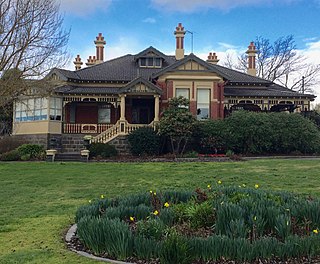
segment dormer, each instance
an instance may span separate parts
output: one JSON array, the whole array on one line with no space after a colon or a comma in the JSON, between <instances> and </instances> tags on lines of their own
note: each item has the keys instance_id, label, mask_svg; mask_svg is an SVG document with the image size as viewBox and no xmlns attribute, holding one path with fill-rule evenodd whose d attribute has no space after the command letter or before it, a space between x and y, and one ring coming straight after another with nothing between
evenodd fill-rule
<instances>
[{"instance_id":1,"label":"dormer","mask_svg":"<svg viewBox=\"0 0 320 264\"><path fill-rule=\"evenodd\" d=\"M135 60L138 64L140 68L162 68L163 64L164 60L165 62L166 57L164 54L152 47L150 47L139 53L140 54L135 55Z\"/></svg>"}]
</instances>

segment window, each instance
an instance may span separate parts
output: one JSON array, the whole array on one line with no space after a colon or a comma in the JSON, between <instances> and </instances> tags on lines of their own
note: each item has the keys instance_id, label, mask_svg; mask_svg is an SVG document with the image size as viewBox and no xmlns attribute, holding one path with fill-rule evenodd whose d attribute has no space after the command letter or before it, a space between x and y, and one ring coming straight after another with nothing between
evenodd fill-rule
<instances>
[{"instance_id":1,"label":"window","mask_svg":"<svg viewBox=\"0 0 320 264\"><path fill-rule=\"evenodd\" d=\"M60 98L50 98L50 120L61 120L62 112L62 99Z\"/></svg>"},{"instance_id":2,"label":"window","mask_svg":"<svg viewBox=\"0 0 320 264\"><path fill-rule=\"evenodd\" d=\"M15 121L18 122L34 121L39 120L47 120L47 111L48 105L47 98L32 98L24 100L15 103Z\"/></svg>"},{"instance_id":3,"label":"window","mask_svg":"<svg viewBox=\"0 0 320 264\"><path fill-rule=\"evenodd\" d=\"M187 99L189 99L189 89L187 88L176 88L176 97L182 96Z\"/></svg>"},{"instance_id":4,"label":"window","mask_svg":"<svg viewBox=\"0 0 320 264\"><path fill-rule=\"evenodd\" d=\"M110 105L101 105L98 110L98 123L110 123L111 121L111 112Z\"/></svg>"},{"instance_id":5,"label":"window","mask_svg":"<svg viewBox=\"0 0 320 264\"><path fill-rule=\"evenodd\" d=\"M162 62L161 58L152 57L148 57L146 58L140 58L139 61L140 67L159 68L161 68L162 64Z\"/></svg>"},{"instance_id":6,"label":"window","mask_svg":"<svg viewBox=\"0 0 320 264\"><path fill-rule=\"evenodd\" d=\"M209 119L210 115L210 89L198 89L197 92L197 119L200 120L204 120Z\"/></svg>"}]
</instances>

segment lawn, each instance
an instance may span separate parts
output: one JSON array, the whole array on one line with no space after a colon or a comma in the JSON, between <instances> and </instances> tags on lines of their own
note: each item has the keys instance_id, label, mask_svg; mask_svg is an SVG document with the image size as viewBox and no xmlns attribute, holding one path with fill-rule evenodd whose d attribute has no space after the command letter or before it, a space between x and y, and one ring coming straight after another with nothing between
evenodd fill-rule
<instances>
[{"instance_id":1,"label":"lawn","mask_svg":"<svg viewBox=\"0 0 320 264\"><path fill-rule=\"evenodd\" d=\"M219 179L225 185L238 185L244 183L252 187L257 183L262 189L286 190L309 195L320 196L320 160L270 160L255 160L243 162L199 163L94 163L39 163L35 162L5 163L0 163L0 263L97 263L67 251L63 241L63 234L70 224L74 222L74 214L78 206L87 203L89 199L97 198L102 194L109 197L142 191L176 188L194 188L199 187L206 188L207 184L215 185Z\"/></svg>"}]
</instances>

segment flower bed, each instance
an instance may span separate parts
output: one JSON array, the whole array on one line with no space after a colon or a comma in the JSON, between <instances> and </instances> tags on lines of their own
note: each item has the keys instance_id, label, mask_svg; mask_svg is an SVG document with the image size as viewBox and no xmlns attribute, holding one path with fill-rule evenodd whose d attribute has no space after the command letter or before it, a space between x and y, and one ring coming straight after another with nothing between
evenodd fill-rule
<instances>
[{"instance_id":1,"label":"flower bed","mask_svg":"<svg viewBox=\"0 0 320 264\"><path fill-rule=\"evenodd\" d=\"M305 259L309 260L320 255L320 199L306 198L285 192L272 192L260 190L257 183L252 190L244 185L236 187L223 187L220 180L217 184L213 189L209 184L205 190L197 189L193 191L172 191L156 192L152 191L129 196L109 199L102 196L79 208L76 214L76 222L78 226L77 235L87 250L97 255L122 260L144 263L226 263L226 261L235 261L265 263L279 263L283 261Z\"/></svg>"}]
</instances>

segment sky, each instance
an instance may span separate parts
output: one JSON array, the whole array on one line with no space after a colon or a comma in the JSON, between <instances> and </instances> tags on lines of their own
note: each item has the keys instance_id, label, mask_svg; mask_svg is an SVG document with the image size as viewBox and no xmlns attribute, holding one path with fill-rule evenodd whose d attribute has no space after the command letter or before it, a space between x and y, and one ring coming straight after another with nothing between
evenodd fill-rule
<instances>
[{"instance_id":1,"label":"sky","mask_svg":"<svg viewBox=\"0 0 320 264\"><path fill-rule=\"evenodd\" d=\"M297 50L306 56L307 62L320 64L320 0L55 0L60 2L60 9L64 18L64 27L71 30L68 48L73 59L79 53L84 63L89 55L95 55L95 46L93 42L98 33L102 33L107 43L105 47L105 60L128 54L136 54L148 47L152 46L164 53L174 55L175 49L175 37L173 33L178 23L182 23L186 30L190 32L185 35L185 54L192 53L205 60L209 52L217 52L221 65L225 60L226 53L236 56L246 51L249 43L259 36L267 38L272 42L282 36L293 35ZM314 89L318 97L317 102L320 102L320 85ZM65 68L74 69L72 62Z\"/></svg>"}]
</instances>

